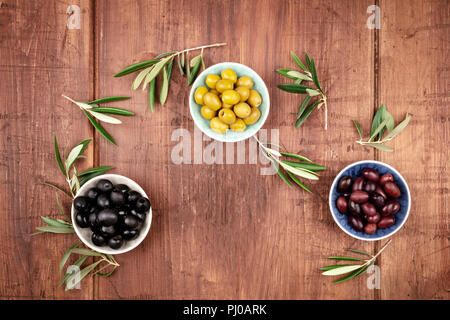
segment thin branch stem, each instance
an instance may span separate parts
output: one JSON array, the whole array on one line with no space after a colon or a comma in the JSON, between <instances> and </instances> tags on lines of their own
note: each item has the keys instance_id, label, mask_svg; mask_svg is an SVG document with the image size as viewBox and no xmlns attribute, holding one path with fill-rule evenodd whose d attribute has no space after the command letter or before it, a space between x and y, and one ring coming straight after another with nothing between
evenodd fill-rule
<instances>
[{"instance_id":1,"label":"thin branch stem","mask_svg":"<svg viewBox=\"0 0 450 320\"><path fill-rule=\"evenodd\" d=\"M173 55L176 55L184 52L188 53L187 52L198 50L202 50L206 48L216 47L228 45L225 43L216 43L214 44L201 46L192 48L186 49L179 51L175 54Z\"/></svg>"}]
</instances>

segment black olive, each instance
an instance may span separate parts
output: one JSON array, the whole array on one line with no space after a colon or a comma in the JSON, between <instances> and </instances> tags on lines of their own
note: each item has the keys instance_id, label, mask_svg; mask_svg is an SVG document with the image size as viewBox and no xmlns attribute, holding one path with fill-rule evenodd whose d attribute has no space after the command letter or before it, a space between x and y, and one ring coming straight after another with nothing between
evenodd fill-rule
<instances>
[{"instance_id":1,"label":"black olive","mask_svg":"<svg viewBox=\"0 0 450 320\"><path fill-rule=\"evenodd\" d=\"M138 218L133 215L126 215L123 221L124 226L126 229L131 230L139 229L141 224Z\"/></svg>"},{"instance_id":2,"label":"black olive","mask_svg":"<svg viewBox=\"0 0 450 320\"><path fill-rule=\"evenodd\" d=\"M141 220L144 221L146 217L146 213L144 212L140 212L135 209L133 209L129 212L133 215L137 217Z\"/></svg>"},{"instance_id":3,"label":"black olive","mask_svg":"<svg viewBox=\"0 0 450 320\"><path fill-rule=\"evenodd\" d=\"M356 216L360 216L361 214L361 208L359 204L351 200L349 200L348 205L348 210L352 215Z\"/></svg>"},{"instance_id":4,"label":"black olive","mask_svg":"<svg viewBox=\"0 0 450 320\"><path fill-rule=\"evenodd\" d=\"M385 198L381 195L377 193L373 193L371 196L371 202L378 208L382 208L385 204Z\"/></svg>"},{"instance_id":5,"label":"black olive","mask_svg":"<svg viewBox=\"0 0 450 320\"><path fill-rule=\"evenodd\" d=\"M108 244L110 248L115 249L119 249L123 244L123 239L121 235L117 235L108 240Z\"/></svg>"},{"instance_id":6,"label":"black olive","mask_svg":"<svg viewBox=\"0 0 450 320\"><path fill-rule=\"evenodd\" d=\"M86 196L87 194L87 196L90 200L94 200L95 201L100 193L98 189L96 188L92 188L88 190Z\"/></svg>"},{"instance_id":7,"label":"black olive","mask_svg":"<svg viewBox=\"0 0 450 320\"><path fill-rule=\"evenodd\" d=\"M101 235L104 237L109 238L117 233L117 230L115 226L113 225L109 225L111 226L101 226L99 230Z\"/></svg>"},{"instance_id":8,"label":"black olive","mask_svg":"<svg viewBox=\"0 0 450 320\"><path fill-rule=\"evenodd\" d=\"M337 191L342 193L350 189L350 188L352 184L352 178L349 176L344 176L339 180L337 189L339 190Z\"/></svg>"},{"instance_id":9,"label":"black olive","mask_svg":"<svg viewBox=\"0 0 450 320\"><path fill-rule=\"evenodd\" d=\"M110 226L116 224L118 220L118 215L116 210L109 208L105 208L98 213L97 218L99 223L104 226Z\"/></svg>"},{"instance_id":10,"label":"black olive","mask_svg":"<svg viewBox=\"0 0 450 320\"><path fill-rule=\"evenodd\" d=\"M127 197L127 202L130 204L134 204L141 196L142 195L138 192L133 190L131 191L129 191Z\"/></svg>"},{"instance_id":11,"label":"black olive","mask_svg":"<svg viewBox=\"0 0 450 320\"><path fill-rule=\"evenodd\" d=\"M86 216L81 214L82 213L77 213L76 215L76 219L75 219L78 226L82 228L86 228L90 225L88 225L88 220Z\"/></svg>"},{"instance_id":12,"label":"black olive","mask_svg":"<svg viewBox=\"0 0 450 320\"><path fill-rule=\"evenodd\" d=\"M112 185L111 181L104 179L100 179L97 184L97 188L102 192L110 192L113 188L113 183Z\"/></svg>"},{"instance_id":13,"label":"black olive","mask_svg":"<svg viewBox=\"0 0 450 320\"><path fill-rule=\"evenodd\" d=\"M147 198L143 197L140 197L136 202L135 207L137 211L142 212L147 212L150 208L150 202Z\"/></svg>"},{"instance_id":14,"label":"black olive","mask_svg":"<svg viewBox=\"0 0 450 320\"><path fill-rule=\"evenodd\" d=\"M90 229L95 229L99 224L97 217L97 212L93 212L89 214L88 218L89 226L92 228Z\"/></svg>"},{"instance_id":15,"label":"black olive","mask_svg":"<svg viewBox=\"0 0 450 320\"><path fill-rule=\"evenodd\" d=\"M129 192L129 187L127 185L123 184L119 184L114 187L114 190L117 190L123 193L124 194L126 194L128 190Z\"/></svg>"},{"instance_id":16,"label":"black olive","mask_svg":"<svg viewBox=\"0 0 450 320\"><path fill-rule=\"evenodd\" d=\"M105 194L100 194L97 199L97 205L101 208L106 208L111 206L111 202L109 197Z\"/></svg>"},{"instance_id":17,"label":"black olive","mask_svg":"<svg viewBox=\"0 0 450 320\"><path fill-rule=\"evenodd\" d=\"M73 203L76 210L80 212L85 212L89 207L89 201L86 197L80 196L76 198L75 198Z\"/></svg>"},{"instance_id":18,"label":"black olive","mask_svg":"<svg viewBox=\"0 0 450 320\"><path fill-rule=\"evenodd\" d=\"M123 205L125 201L125 197L124 193L123 193L119 190L113 190L112 192L111 190L110 196L111 202L115 205L120 206L118 205Z\"/></svg>"},{"instance_id":19,"label":"black olive","mask_svg":"<svg viewBox=\"0 0 450 320\"><path fill-rule=\"evenodd\" d=\"M123 230L122 233L122 237L126 240L131 240L135 238L139 235L139 231L137 230Z\"/></svg>"},{"instance_id":20,"label":"black olive","mask_svg":"<svg viewBox=\"0 0 450 320\"><path fill-rule=\"evenodd\" d=\"M130 209L124 206L122 207L120 207L117 212L120 218L121 217L126 216L130 211Z\"/></svg>"},{"instance_id":21,"label":"black olive","mask_svg":"<svg viewBox=\"0 0 450 320\"><path fill-rule=\"evenodd\" d=\"M93 233L91 239L94 244L98 246L104 246L106 243L106 239L101 235L97 233Z\"/></svg>"}]
</instances>

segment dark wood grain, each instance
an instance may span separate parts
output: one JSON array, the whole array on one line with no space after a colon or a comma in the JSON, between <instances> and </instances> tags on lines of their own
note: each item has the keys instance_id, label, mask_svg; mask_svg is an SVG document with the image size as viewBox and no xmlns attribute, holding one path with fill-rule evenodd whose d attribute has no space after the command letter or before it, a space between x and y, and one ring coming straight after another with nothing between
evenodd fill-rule
<instances>
[{"instance_id":1,"label":"dark wood grain","mask_svg":"<svg viewBox=\"0 0 450 320\"><path fill-rule=\"evenodd\" d=\"M2 264L0 271L0 297L10 299L37 298L90 298L92 294L92 281L83 282L82 289L66 293L57 287L60 277L58 265L63 253L77 238L73 235L38 235L31 238L36 226L43 225L40 216L61 217L56 205L55 193L52 189L36 184L42 181L49 181L65 187L65 181L57 166L53 151L53 134L57 135L62 149L66 145L71 147L76 143L91 136L91 129L80 111L61 97L61 93L84 100L91 95L92 71L90 64L91 40L90 5L88 1L77 2L84 12L80 30L68 30L66 26L66 8L74 2L55 2L3 1L0 10L0 70L2 77L0 84L1 100L0 135L0 215L2 219L0 237L1 246L0 257ZM89 148L85 167L92 163L92 152ZM66 208L70 202L61 195Z\"/></svg>"},{"instance_id":2,"label":"dark wood grain","mask_svg":"<svg viewBox=\"0 0 450 320\"><path fill-rule=\"evenodd\" d=\"M198 1L47 1L37 2L0 0L0 69L3 73L0 119L0 216L5 223L0 224L0 258L5 267L0 268L0 298L161 299L448 299L448 122L449 92L448 88L449 10L447 1L373 1L369 0L315 1ZM190 89L175 68L167 102L163 107L157 104L154 114L148 109L147 92L130 90L134 75L114 79L112 75L129 64L151 58L162 52L224 41L228 46L204 50L206 66L225 61L239 62L253 68L267 83L271 99L271 111L264 128L269 131L269 141L279 135L279 142L290 151L302 154L327 167L318 182L309 183L315 195L289 188L277 175L260 175L265 163L248 163L255 142L245 142L245 164L218 164L194 163L195 128L189 113L188 98ZM153 210L153 220L149 235L136 250L116 257L121 266L110 278L86 278L81 290L65 291L56 287L59 280L58 263L65 249L75 240L75 236L42 235L30 238L42 215L58 216L53 190L34 185L37 181L48 180L64 185L54 160L52 134L57 134L61 144L71 146L82 139L95 138L83 166L115 165L113 172L127 176L139 183L149 194ZM410 218L377 263L381 268L381 290L367 289L367 274L335 286L330 278L321 276L319 268L330 263L325 256L345 253L349 247L375 252L384 242L362 242L349 237L334 223L328 208L328 192L335 175L346 165L362 159L377 159L391 164L405 176L411 189L413 204ZM315 112L299 130L294 128L295 116L302 97L281 91L275 86L285 81L274 69L295 66L289 56L292 49L301 57L306 52L315 59L320 79L328 97L328 130L324 130L324 110ZM92 130L80 110L60 97L61 93L80 99L118 95L133 95L131 100L110 104L135 111L137 116L124 118L121 125L105 125L119 145L113 146ZM408 128L389 144L396 149L391 155L355 144L358 137L351 120L356 119L367 132L375 109L384 102L398 123L408 111L414 115ZM191 136L192 164L175 164L170 156L177 143L171 134L185 128ZM78 4L82 11L81 30L68 30L66 8L71 4ZM367 29L367 7L375 2L381 9L381 30ZM202 149L210 147L212 141L201 141Z\"/></svg>"}]
</instances>

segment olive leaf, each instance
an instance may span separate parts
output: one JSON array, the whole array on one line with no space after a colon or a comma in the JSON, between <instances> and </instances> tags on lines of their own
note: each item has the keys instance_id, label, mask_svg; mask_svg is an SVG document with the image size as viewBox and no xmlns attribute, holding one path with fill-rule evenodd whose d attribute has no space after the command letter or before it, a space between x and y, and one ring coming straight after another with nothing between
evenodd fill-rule
<instances>
[{"instance_id":1,"label":"olive leaf","mask_svg":"<svg viewBox=\"0 0 450 320\"><path fill-rule=\"evenodd\" d=\"M149 87L149 106L152 112L154 112L155 97L156 91L156 79L154 79L150 82Z\"/></svg>"},{"instance_id":2,"label":"olive leaf","mask_svg":"<svg viewBox=\"0 0 450 320\"><path fill-rule=\"evenodd\" d=\"M150 61L145 61L134 64L131 65L125 68L113 76L116 77L120 77L137 71L141 69L152 65L159 61L160 60L148 60Z\"/></svg>"}]
</instances>

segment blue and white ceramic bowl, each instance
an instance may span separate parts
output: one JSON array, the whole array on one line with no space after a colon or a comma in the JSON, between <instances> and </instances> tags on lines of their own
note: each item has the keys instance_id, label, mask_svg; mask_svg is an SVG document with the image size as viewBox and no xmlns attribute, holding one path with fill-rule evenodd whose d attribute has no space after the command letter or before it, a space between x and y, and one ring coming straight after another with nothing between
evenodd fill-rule
<instances>
[{"instance_id":1,"label":"blue and white ceramic bowl","mask_svg":"<svg viewBox=\"0 0 450 320\"><path fill-rule=\"evenodd\" d=\"M347 234L357 239L368 241L373 241L380 240L393 235L395 233L401 228L406 221L409 215L411 203L410 191L405 180L397 170L386 164L378 161L370 160L365 160L350 164L338 173L332 184L329 195L329 206L333 217L338 226ZM377 229L375 233L370 235L363 232L354 230L350 225L348 221L348 216L339 212L336 205L337 198L342 195L337 190L337 185L342 176L348 175L354 178L362 175L361 173L364 168L371 168L376 170L381 175L388 173L392 174L395 182L401 191L401 195L397 200L400 204L400 210L394 215L396 220L395 224L387 228L381 229Z\"/></svg>"},{"instance_id":2,"label":"blue and white ceramic bowl","mask_svg":"<svg viewBox=\"0 0 450 320\"><path fill-rule=\"evenodd\" d=\"M223 62L209 67L202 72L197 78L193 84L190 93L189 102L190 112L196 126L206 135L216 140L224 142L235 142L244 140L254 135L262 127L266 120L269 113L270 105L270 100L268 90L262 78L252 69L242 64L231 62ZM205 80L208 74L216 74L220 75L222 70L227 69L229 68L233 69L236 73L238 78L242 76L250 76L254 83L252 89L258 91L262 98L262 103L258 108L261 113L260 119L256 123L247 126L246 130L242 132L237 132L229 130L224 134L217 133L210 128L210 120L204 119L201 115L200 111L202 106L195 103L194 94L196 89L201 86L206 86Z\"/></svg>"}]
</instances>

